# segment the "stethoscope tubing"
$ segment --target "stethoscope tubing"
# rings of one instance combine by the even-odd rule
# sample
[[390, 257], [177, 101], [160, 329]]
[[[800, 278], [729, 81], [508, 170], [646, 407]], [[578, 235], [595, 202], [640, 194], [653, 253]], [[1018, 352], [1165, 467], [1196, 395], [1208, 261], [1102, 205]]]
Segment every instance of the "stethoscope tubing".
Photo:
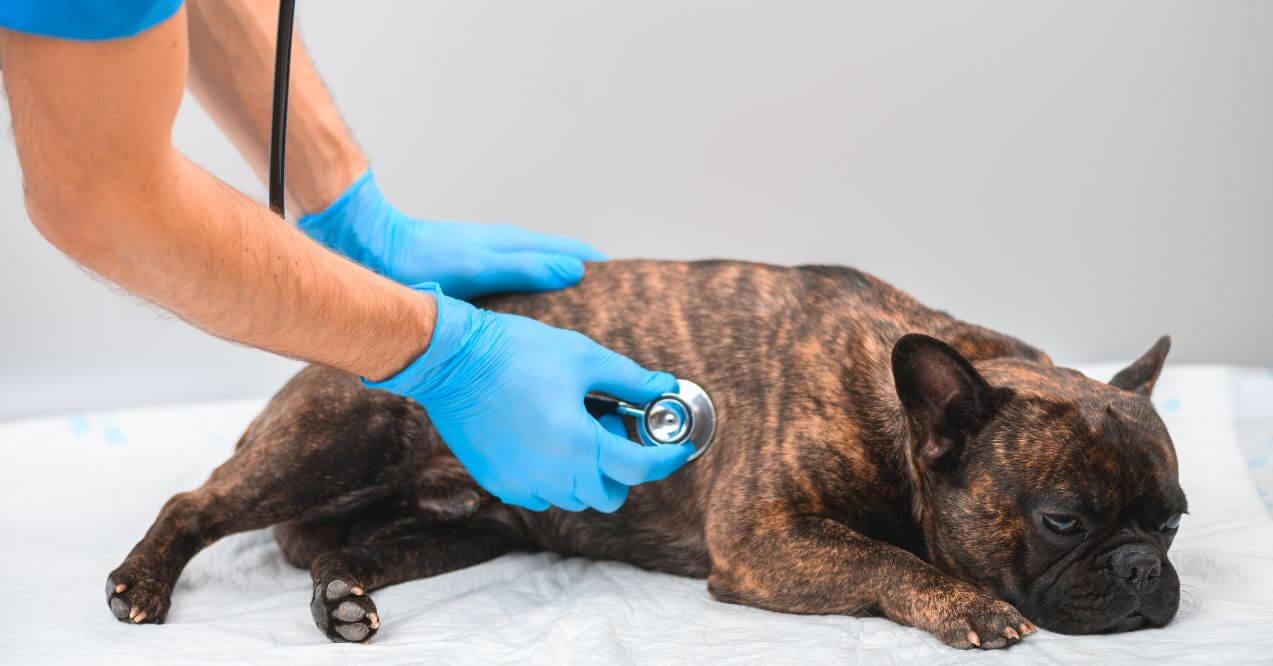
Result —
[[280, 0], [276, 45], [271, 124], [269, 175], [269, 196], [270, 208], [281, 217], [285, 217], [285, 158], [288, 97], [290, 82], [290, 64], [295, 0]]

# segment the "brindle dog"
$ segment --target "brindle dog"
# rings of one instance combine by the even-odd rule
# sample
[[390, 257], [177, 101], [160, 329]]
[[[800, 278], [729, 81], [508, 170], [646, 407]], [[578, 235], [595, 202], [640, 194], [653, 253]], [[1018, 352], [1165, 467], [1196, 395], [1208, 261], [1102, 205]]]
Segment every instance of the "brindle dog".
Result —
[[[1106, 385], [1052, 364], [1047, 355], [1019, 341], [928, 308], [880, 280], [848, 268], [813, 266], [790, 268], [726, 261], [683, 263], [623, 261], [591, 265], [581, 285], [564, 291], [483, 298], [480, 305], [577, 330], [645, 365], [696, 381], [710, 390], [719, 414], [716, 441], [704, 456], [663, 481], [635, 487], [618, 513], [529, 511], [501, 504], [477, 487], [431, 428], [425, 411], [413, 401], [365, 388], [350, 374], [322, 367], [308, 367], [283, 388], [201, 488], [172, 497], [142, 540], [107, 580], [108, 607], [124, 622], [163, 622], [179, 572], [196, 552], [228, 534], [272, 525], [286, 560], [313, 573], [313, 619], [332, 640], [365, 641], [380, 625], [369, 590], [467, 567], [515, 550], [548, 550], [566, 555], [626, 561], [643, 568], [705, 579], [718, 600], [797, 614], [878, 614], [931, 633], [950, 646], [992, 648], [1013, 644], [1038, 626], [1070, 633], [1105, 632], [1165, 625], [1178, 610], [1179, 580], [1166, 555], [1186, 502], [1177, 480], [1177, 461], [1169, 435], [1147, 398], [1169, 350], [1166, 337]], [[657, 303], [660, 315], [652, 317], [634, 303]]]

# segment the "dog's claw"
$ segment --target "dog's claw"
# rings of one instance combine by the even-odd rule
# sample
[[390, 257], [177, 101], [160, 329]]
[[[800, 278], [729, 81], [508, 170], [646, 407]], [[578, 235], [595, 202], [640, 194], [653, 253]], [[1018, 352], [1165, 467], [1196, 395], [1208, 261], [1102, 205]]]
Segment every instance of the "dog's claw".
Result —
[[377, 629], [379, 626], [379, 622], [378, 617], [376, 613], [372, 612], [367, 614], [367, 618], [369, 621], [372, 629]]
[[116, 594], [123, 593], [127, 588], [127, 584], [123, 583], [118, 583], [120, 584], [115, 585], [114, 590]]
[[969, 631], [967, 634], [967, 638], [970, 643], [976, 647], [980, 647], [981, 643], [980, 639], [978, 635], [975, 631]]
[[137, 606], [133, 606], [130, 610], [129, 615], [129, 619], [135, 619], [135, 618], [139, 612], [139, 608]]
[[364, 590], [360, 587], [355, 586], [350, 588], [350, 592], [356, 596], [360, 596], [364, 594]]
[[1003, 631], [1003, 635], [1010, 640], [1017, 640], [1021, 638], [1021, 636], [1015, 628], [1011, 627], [1005, 627]]
[[144, 610], [136, 615], [133, 619], [133, 623], [140, 623], [146, 618], [147, 614]]

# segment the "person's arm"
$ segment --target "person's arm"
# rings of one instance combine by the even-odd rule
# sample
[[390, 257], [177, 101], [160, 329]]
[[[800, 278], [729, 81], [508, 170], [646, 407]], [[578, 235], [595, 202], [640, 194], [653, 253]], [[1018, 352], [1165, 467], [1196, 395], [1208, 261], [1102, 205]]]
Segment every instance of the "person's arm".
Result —
[[381, 278], [315, 245], [281, 219], [200, 169], [174, 149], [170, 135], [185, 83], [187, 44], [185, 9], [136, 37], [104, 42], [69, 41], [0, 30], [0, 54], [30, 218], [48, 240], [87, 269], [218, 336], [288, 356], [326, 364], [376, 379], [387, 378], [419, 356], [429, 343], [436, 311], [434, 299]]
[[[466, 299], [494, 292], [559, 289], [577, 283], [585, 273], [584, 261], [605, 258], [587, 243], [507, 226], [421, 220], [402, 213], [386, 200], [298, 37], [293, 40], [287, 147], [287, 193], [289, 210], [299, 213], [298, 227], [317, 242], [403, 284], [437, 281], [448, 295]], [[189, 87], [263, 181], [266, 177], [270, 131], [269, 127], [278, 0], [188, 0], [191, 71]], [[380, 69], [368, 76], [383, 76], [391, 86], [391, 71]]]
[[[190, 62], [189, 88], [263, 182], [267, 181], [271, 99], [278, 12], [278, 0], [186, 0], [189, 18]], [[299, 34], [294, 36], [290, 72], [286, 189], [288, 210], [298, 217], [323, 210], [368, 169], [367, 161], [351, 135], [311, 61]]]

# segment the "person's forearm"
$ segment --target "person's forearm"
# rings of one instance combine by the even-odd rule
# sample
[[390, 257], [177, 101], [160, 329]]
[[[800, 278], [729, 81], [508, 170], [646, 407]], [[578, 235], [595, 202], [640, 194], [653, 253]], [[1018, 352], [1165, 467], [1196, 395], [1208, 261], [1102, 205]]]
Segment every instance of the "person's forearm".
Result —
[[[271, 99], [278, 6], [277, 0], [189, 0], [190, 74], [187, 85], [263, 181], [267, 178]], [[288, 122], [286, 195], [290, 213], [297, 217], [324, 209], [367, 169], [367, 162], [346, 127], [297, 34], [293, 42]]]
[[[379, 380], [406, 366], [427, 347], [435, 315], [433, 299], [376, 275], [318, 246], [269, 211], [207, 174], [175, 151], [153, 168], [128, 170], [105, 179], [103, 191], [110, 191], [109, 199], [95, 198], [89, 209], [59, 211], [33, 206], [32, 215], [85, 215], [77, 226], [104, 232], [50, 239], [80, 264], [116, 284], [175, 313], [210, 333], [247, 345], [347, 370]], [[37, 226], [44, 230], [58, 227], [37, 219]]]

